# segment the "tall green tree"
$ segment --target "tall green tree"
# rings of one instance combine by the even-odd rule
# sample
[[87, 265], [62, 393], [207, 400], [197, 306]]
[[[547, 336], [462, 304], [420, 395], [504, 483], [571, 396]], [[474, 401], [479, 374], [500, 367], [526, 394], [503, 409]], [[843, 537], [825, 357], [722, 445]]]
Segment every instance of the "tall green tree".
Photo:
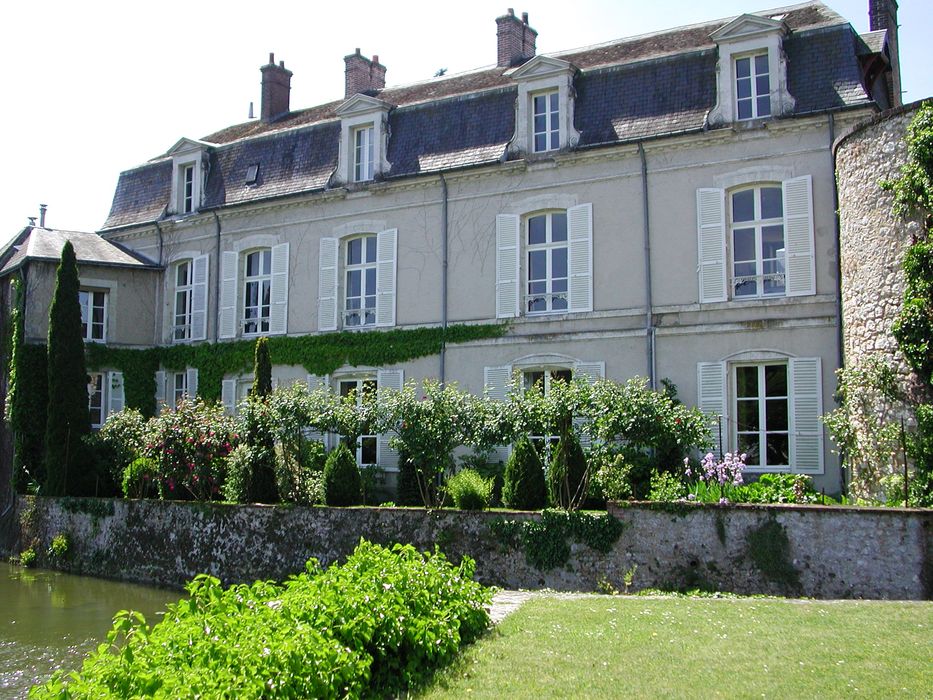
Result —
[[48, 402], [46, 433], [46, 480], [44, 494], [51, 496], [94, 494], [94, 479], [82, 438], [90, 432], [90, 421], [88, 405], [88, 377], [86, 369], [79, 297], [79, 280], [75, 254], [71, 242], [66, 242], [62, 251], [49, 317], [48, 345], [48, 395], [53, 399]]
[[272, 420], [267, 398], [272, 391], [272, 367], [267, 338], [263, 337], [256, 340], [254, 356], [254, 381], [246, 414], [247, 426], [247, 442], [252, 449], [252, 472], [249, 491], [249, 501], [261, 503], [276, 503], [279, 499], [276, 475], [276, 461]]
[[272, 391], [272, 366], [267, 337], [261, 337], [256, 340], [254, 355], [254, 378], [251, 395], [255, 397], [267, 397]]

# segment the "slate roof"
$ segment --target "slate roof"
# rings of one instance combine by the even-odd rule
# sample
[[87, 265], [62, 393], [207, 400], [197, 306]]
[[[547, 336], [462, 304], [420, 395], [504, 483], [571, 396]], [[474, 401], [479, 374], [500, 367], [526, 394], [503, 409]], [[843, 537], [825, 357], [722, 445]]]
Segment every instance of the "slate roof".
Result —
[[4, 275], [19, 267], [28, 260], [40, 260], [56, 262], [60, 260], [62, 248], [67, 240], [72, 242], [78, 263], [120, 267], [161, 269], [158, 264], [139, 254], [109, 241], [94, 233], [48, 229], [37, 227], [26, 227], [0, 254], [0, 275]]
[[[575, 126], [581, 133], [580, 148], [655, 137], [704, 128], [705, 114], [716, 104], [716, 47], [709, 35], [732, 20], [720, 20], [548, 55], [568, 61], [581, 70], [576, 79]], [[504, 160], [513, 131], [517, 88], [508, 69], [493, 67], [378, 91], [378, 98], [396, 107], [389, 113], [388, 179], [490, 163]], [[289, 113], [269, 124], [258, 120], [229, 127], [203, 138], [211, 144], [210, 168], [203, 209], [324, 189], [338, 163], [339, 123], [335, 111], [343, 100]], [[784, 43], [788, 58], [788, 89], [795, 98], [797, 114], [871, 103], [861, 84], [857, 52], [863, 44], [847, 21], [818, 1], [756, 13], [781, 19], [791, 31]], [[121, 175], [104, 231], [162, 218], [170, 199], [171, 159], [164, 156]], [[259, 164], [259, 182], [246, 185], [247, 168]]]

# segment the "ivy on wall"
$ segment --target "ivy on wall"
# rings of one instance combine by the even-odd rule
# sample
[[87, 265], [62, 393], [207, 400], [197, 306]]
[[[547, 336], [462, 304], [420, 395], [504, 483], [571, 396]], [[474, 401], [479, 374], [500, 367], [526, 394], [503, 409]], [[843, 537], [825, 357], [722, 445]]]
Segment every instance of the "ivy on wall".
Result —
[[[322, 376], [333, 372], [344, 365], [382, 367], [440, 353], [442, 346], [503, 336], [509, 328], [505, 323], [479, 325], [454, 325], [447, 328], [426, 328], [363, 332], [342, 332], [319, 335], [269, 337], [268, 344], [273, 365], [303, 366], [308, 373]], [[219, 400], [223, 375], [247, 373], [252, 367], [255, 340], [242, 340], [232, 342], [177, 345], [144, 349], [115, 348], [97, 344], [87, 345], [88, 365], [90, 370], [111, 369], [123, 371], [126, 406], [139, 409], [145, 416], [154, 413], [155, 373], [161, 368], [170, 371], [182, 371], [189, 367], [198, 369], [198, 394], [207, 401]]]

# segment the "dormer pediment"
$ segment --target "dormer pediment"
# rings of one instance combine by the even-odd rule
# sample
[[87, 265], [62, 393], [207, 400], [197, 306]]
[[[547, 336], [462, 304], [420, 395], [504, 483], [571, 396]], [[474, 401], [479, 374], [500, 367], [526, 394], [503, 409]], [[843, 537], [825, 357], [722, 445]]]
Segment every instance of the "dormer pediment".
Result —
[[542, 55], [533, 58], [512, 72], [510, 77], [516, 81], [534, 80], [564, 74], [569, 74], [575, 72], [575, 67], [569, 62], [559, 59]]
[[357, 93], [348, 99], [335, 109], [336, 116], [343, 118], [355, 116], [362, 114], [370, 114], [376, 112], [387, 112], [394, 106], [389, 103], [379, 99], [359, 93]]
[[777, 32], [783, 35], [787, 33], [788, 27], [783, 21], [747, 14], [743, 14], [712, 33], [710, 37], [714, 42], [719, 43], [745, 39], [769, 33]]
[[205, 150], [215, 145], [204, 141], [182, 137], [167, 151], [167, 155], [174, 156], [187, 153]]

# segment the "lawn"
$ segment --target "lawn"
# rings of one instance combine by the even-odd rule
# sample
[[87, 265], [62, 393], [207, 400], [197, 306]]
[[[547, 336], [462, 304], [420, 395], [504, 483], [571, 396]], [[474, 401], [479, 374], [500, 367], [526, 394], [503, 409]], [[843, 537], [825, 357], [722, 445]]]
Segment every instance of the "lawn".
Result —
[[418, 697], [429, 698], [651, 698], [770, 697], [781, 698], [874, 697], [933, 698], [933, 602], [827, 601], [748, 598], [661, 598], [592, 596], [577, 598], [544, 597], [532, 599], [464, 653], [459, 660]]

